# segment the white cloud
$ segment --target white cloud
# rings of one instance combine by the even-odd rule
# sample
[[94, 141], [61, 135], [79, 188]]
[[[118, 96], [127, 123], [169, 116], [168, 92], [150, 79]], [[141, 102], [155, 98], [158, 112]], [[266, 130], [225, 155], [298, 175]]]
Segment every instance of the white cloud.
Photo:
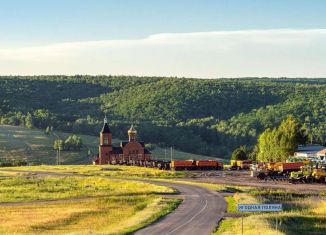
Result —
[[305, 30], [285, 29], [276, 29], [274, 30], [251, 30], [229, 31], [182, 33], [171, 33], [151, 35], [145, 39], [123, 40], [110, 40], [61, 43], [34, 47], [14, 48], [0, 48], [0, 74], [123, 74], [169, 76], [208, 77], [272, 76], [277, 77], [281, 76], [298, 77], [326, 77], [326, 67], [324, 63], [326, 59], [326, 29], [309, 29]]

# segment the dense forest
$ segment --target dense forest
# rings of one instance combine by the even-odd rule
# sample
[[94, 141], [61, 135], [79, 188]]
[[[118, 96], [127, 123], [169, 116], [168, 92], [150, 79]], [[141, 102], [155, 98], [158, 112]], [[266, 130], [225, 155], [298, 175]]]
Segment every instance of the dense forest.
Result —
[[130, 123], [134, 123], [138, 127], [139, 138], [147, 142], [163, 146], [174, 146], [179, 149], [189, 152], [221, 157], [229, 157], [232, 151], [241, 145], [254, 146], [258, 137], [265, 129], [277, 127], [288, 115], [292, 115], [299, 120], [309, 133], [311, 139], [316, 143], [326, 144], [326, 79], [252, 78], [226, 79], [198, 79], [151, 77], [113, 76], [77, 76], [0, 76], [0, 124], [18, 125], [45, 129], [49, 127], [67, 132], [97, 135], [102, 124], [103, 116], [107, 115], [114, 137], [124, 139]]

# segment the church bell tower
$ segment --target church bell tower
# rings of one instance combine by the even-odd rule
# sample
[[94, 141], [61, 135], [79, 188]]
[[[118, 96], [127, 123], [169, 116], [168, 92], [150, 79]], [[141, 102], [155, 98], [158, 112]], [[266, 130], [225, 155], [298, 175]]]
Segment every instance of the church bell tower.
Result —
[[100, 133], [100, 137], [99, 154], [99, 163], [100, 165], [104, 164], [108, 164], [111, 160], [110, 157], [110, 153], [112, 150], [112, 135], [109, 127], [107, 122], [107, 118], [105, 116], [104, 120], [104, 124], [102, 129]]

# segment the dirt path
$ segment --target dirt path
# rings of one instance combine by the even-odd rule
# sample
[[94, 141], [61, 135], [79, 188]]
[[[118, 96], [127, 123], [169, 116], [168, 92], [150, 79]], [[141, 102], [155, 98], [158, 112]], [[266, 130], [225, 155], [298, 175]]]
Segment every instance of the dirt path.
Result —
[[281, 189], [289, 192], [293, 192], [305, 194], [318, 194], [322, 192], [326, 192], [326, 184], [320, 184], [316, 183], [312, 184], [292, 184], [287, 181], [261, 181], [254, 177], [251, 177], [249, 171], [217, 171], [215, 172], [207, 172], [206, 174], [194, 172], [190, 181], [210, 183], [229, 185], [240, 186], [246, 186], [262, 188]]

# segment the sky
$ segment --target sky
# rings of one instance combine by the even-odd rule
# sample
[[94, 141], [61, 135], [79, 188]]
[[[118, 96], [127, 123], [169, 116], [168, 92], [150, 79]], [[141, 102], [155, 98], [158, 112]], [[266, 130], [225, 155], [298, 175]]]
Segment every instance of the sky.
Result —
[[238, 77], [326, 77], [326, 0], [320, 0], [114, 0], [0, 0], [0, 75], [81, 74], [90, 74], [193, 77], [200, 78]]

